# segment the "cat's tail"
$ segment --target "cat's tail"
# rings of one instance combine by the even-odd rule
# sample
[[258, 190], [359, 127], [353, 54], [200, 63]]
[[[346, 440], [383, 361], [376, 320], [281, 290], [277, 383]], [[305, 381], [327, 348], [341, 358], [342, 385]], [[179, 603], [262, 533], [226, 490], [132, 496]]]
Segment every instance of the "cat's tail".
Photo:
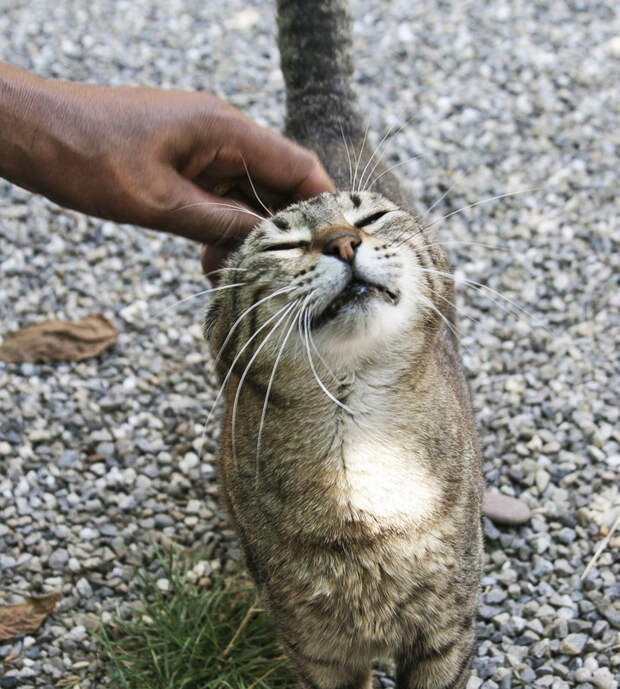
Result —
[[360, 188], [360, 182], [372, 182], [367, 173], [362, 179], [362, 170], [368, 171], [374, 167], [372, 179], [380, 177], [373, 187], [398, 204], [413, 209], [411, 202], [397, 180], [391, 173], [383, 174], [386, 170], [382, 162], [373, 156], [374, 149], [370, 146], [353, 87], [353, 47], [351, 21], [347, 0], [277, 0], [278, 16], [278, 42], [286, 90], [287, 110], [285, 132], [291, 138], [315, 151], [340, 190]]

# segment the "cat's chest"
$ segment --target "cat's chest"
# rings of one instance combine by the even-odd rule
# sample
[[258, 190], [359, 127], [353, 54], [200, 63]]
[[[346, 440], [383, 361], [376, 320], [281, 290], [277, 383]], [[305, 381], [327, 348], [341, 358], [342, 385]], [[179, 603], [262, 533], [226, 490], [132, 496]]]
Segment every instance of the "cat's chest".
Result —
[[395, 526], [422, 521], [431, 515], [438, 502], [440, 494], [439, 483], [433, 475], [429, 465], [423, 458], [423, 448], [406, 447], [398, 438], [387, 434], [380, 436], [357, 432], [347, 436], [332, 457], [331, 463], [334, 496], [341, 507], [354, 513], [355, 518], [367, 519], [383, 526]]

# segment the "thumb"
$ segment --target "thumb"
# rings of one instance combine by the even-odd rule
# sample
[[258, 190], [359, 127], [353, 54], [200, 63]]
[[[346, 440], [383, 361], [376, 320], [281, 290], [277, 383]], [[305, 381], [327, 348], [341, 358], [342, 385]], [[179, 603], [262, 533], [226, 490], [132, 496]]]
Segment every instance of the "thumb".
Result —
[[203, 246], [200, 256], [201, 265], [204, 273], [215, 286], [219, 281], [221, 274], [220, 270], [229, 253], [226, 249], [214, 246]]

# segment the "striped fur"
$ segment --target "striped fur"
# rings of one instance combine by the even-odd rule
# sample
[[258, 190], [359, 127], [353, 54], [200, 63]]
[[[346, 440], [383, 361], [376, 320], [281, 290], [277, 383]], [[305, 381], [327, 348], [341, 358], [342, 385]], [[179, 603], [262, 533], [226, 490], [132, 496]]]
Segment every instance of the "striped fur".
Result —
[[[467, 675], [473, 640], [473, 622], [481, 565], [480, 504], [481, 476], [479, 452], [466, 386], [459, 368], [450, 318], [453, 287], [444, 255], [429, 248], [426, 236], [413, 217], [379, 195], [361, 191], [358, 201], [345, 192], [300, 203], [259, 226], [230, 261], [230, 267], [243, 269], [248, 285], [218, 292], [207, 317], [207, 331], [223, 377], [229, 379], [218, 474], [231, 516], [239, 531], [248, 566], [280, 630], [285, 648], [299, 671], [302, 685], [324, 689], [365, 686], [372, 657], [388, 654], [397, 660], [402, 687], [458, 687]], [[352, 269], [400, 294], [398, 304], [389, 303], [375, 296], [321, 324], [321, 314], [341, 291], [341, 276]], [[352, 267], [323, 251], [322, 229], [343, 221], [353, 227], [384, 210], [389, 211], [359, 231], [362, 238]], [[320, 324], [310, 329], [317, 351], [310, 349], [316, 374], [343, 407], [331, 400], [317, 382], [308, 355], [300, 308], [305, 304], [309, 319]], [[231, 328], [246, 311], [231, 336]]]
[[[241, 274], [246, 285], [217, 292], [205, 320], [205, 332], [218, 359], [227, 402], [219, 458], [219, 479], [229, 514], [239, 533], [247, 565], [281, 635], [283, 645], [306, 689], [360, 689], [370, 686], [370, 661], [379, 655], [395, 659], [399, 689], [461, 689], [466, 685], [474, 649], [474, 624], [482, 561], [480, 511], [482, 478], [479, 445], [453, 327], [453, 282], [445, 255], [418, 223], [412, 202], [392, 174], [383, 175], [374, 192], [348, 189], [349, 167], [342, 132], [365, 166], [371, 159], [350, 82], [352, 70], [350, 28], [346, 4], [332, 1], [279, 0], [279, 42], [287, 91], [287, 133], [315, 150], [343, 191], [296, 204], [259, 224], [228, 262], [231, 284]], [[334, 256], [329, 249], [334, 226], [360, 239], [352, 265]], [[347, 288], [352, 276], [375, 288], [347, 302], [329, 318], [334, 302]]]

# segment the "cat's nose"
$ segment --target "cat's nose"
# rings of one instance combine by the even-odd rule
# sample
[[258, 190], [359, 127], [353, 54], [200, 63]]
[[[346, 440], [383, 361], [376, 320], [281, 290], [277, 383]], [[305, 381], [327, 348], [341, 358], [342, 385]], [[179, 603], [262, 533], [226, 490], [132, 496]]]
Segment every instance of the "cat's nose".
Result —
[[326, 255], [332, 255], [347, 263], [352, 263], [355, 255], [355, 251], [361, 242], [360, 236], [352, 232], [346, 232], [332, 237], [325, 242], [323, 246], [323, 253]]

